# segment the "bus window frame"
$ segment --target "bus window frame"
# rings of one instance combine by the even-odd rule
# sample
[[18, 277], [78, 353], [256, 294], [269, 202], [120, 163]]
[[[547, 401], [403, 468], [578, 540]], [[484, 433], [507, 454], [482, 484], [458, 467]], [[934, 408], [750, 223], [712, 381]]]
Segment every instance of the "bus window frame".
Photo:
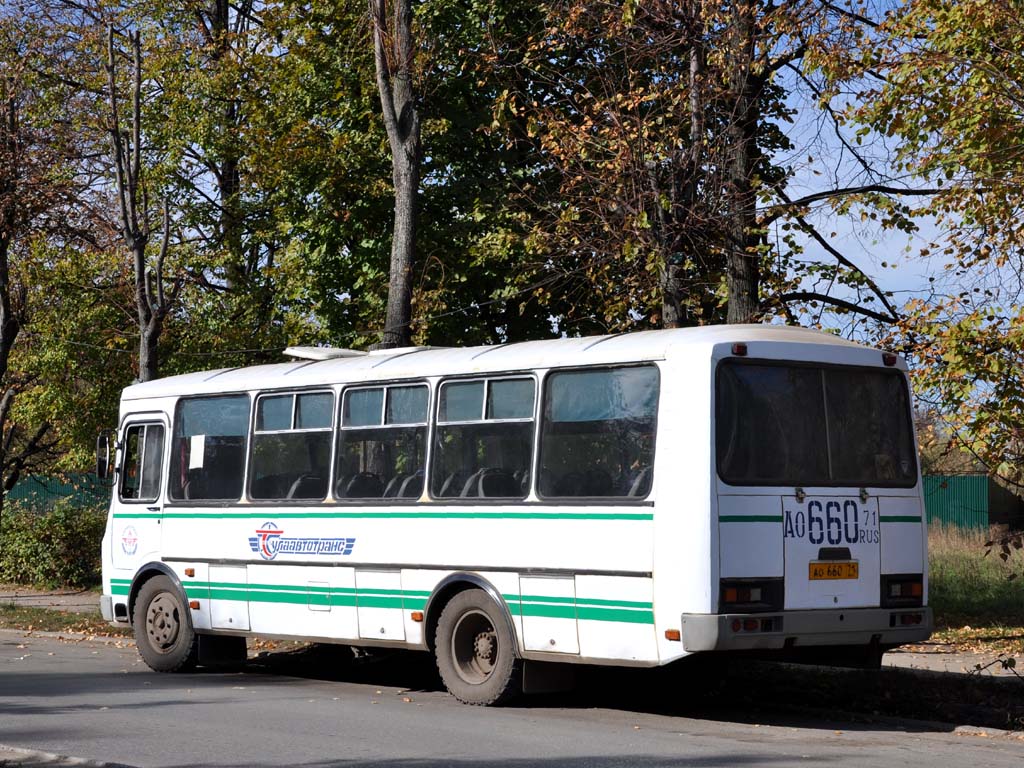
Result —
[[[661, 367], [656, 359], [621, 363], [607, 363], [585, 366], [558, 367], [546, 370], [543, 379], [543, 391], [538, 399], [538, 428], [536, 434], [535, 466], [532, 471], [534, 492], [537, 499], [547, 504], [584, 506], [603, 505], [613, 506], [626, 505], [651, 505], [657, 477], [658, 438], [662, 403], [662, 387], [663, 377]], [[548, 394], [548, 379], [551, 375], [569, 372], [586, 372], [606, 370], [618, 370], [630, 368], [652, 368], [657, 372], [658, 394], [652, 425], [653, 440], [650, 469], [653, 474], [647, 493], [641, 496], [545, 496], [540, 493], [539, 482], [545, 398]]]
[[[250, 393], [250, 412], [247, 450], [244, 471], [243, 497], [246, 502], [261, 505], [306, 505], [321, 504], [332, 499], [337, 422], [340, 399], [338, 390], [333, 386], [317, 385], [297, 388], [256, 390], [255, 395]], [[266, 499], [251, 496], [250, 484], [252, 463], [256, 435], [293, 434], [315, 432], [328, 432], [330, 436], [330, 443], [327, 492], [324, 497], [313, 499]], [[298, 396], [303, 394], [330, 394], [334, 399], [331, 410], [331, 425], [327, 427], [279, 430], [256, 430], [256, 423], [259, 399], [290, 394], [293, 398], [290, 423], [294, 424], [297, 416]]]
[[[907, 490], [915, 488], [920, 480], [920, 461], [917, 451], [913, 421], [913, 399], [906, 372], [899, 368], [881, 366], [758, 358], [727, 357], [720, 358], [715, 365], [710, 408], [711, 416], [711, 460], [714, 464], [715, 474], [719, 481], [728, 487], [745, 488], [757, 487], [770, 488], [855, 488], [859, 487]], [[896, 376], [900, 379], [906, 401], [905, 423], [911, 443], [914, 470], [911, 481], [874, 483], [866, 484], [862, 482], [809, 482], [802, 480], [740, 482], [724, 477], [718, 459], [718, 405], [721, 371], [725, 365], [749, 366], [753, 365], [786, 368], [801, 368], [819, 370], [864, 371]], [[826, 438], [825, 450], [830, 450]], [[826, 409], [825, 416], [828, 426], [828, 413]]]
[[[374, 505], [378, 506], [420, 504], [424, 495], [415, 498], [383, 497], [346, 498], [335, 496], [338, 450], [343, 431], [386, 429], [397, 427], [419, 428], [426, 427], [426, 442], [424, 456], [424, 486], [428, 477], [431, 457], [431, 441], [433, 437], [433, 421], [432, 417], [435, 394], [435, 388], [430, 380], [423, 378], [413, 379], [392, 379], [374, 382], [361, 382], [341, 385], [335, 406], [335, 424], [332, 442], [331, 471], [328, 502], [348, 506]], [[389, 388], [424, 386], [427, 391], [426, 417], [425, 422], [393, 424], [385, 424], [387, 412]], [[381, 406], [381, 424], [372, 425], [343, 426], [345, 395], [351, 391], [379, 389], [384, 390]]]
[[[169, 482], [169, 468], [166, 473], [162, 465], [158, 471], [157, 492], [155, 497], [139, 498], [125, 498], [122, 493], [127, 444], [127, 435], [129, 430], [135, 427], [141, 427], [160, 426], [164, 431], [162, 449], [161, 464], [169, 465], [168, 435], [169, 431], [168, 427], [164, 420], [151, 416], [141, 419], [134, 418], [134, 414], [121, 426], [122, 444], [120, 462], [115, 465], [117, 481], [116, 482], [118, 503], [123, 504], [154, 504], [159, 502], [162, 497], [165, 487], [165, 482]], [[139, 466], [140, 470], [139, 487], [141, 492], [143, 478], [142, 472], [145, 465], [145, 431], [141, 438], [141, 449], [139, 455]]]
[[[469, 374], [444, 376], [437, 379], [434, 386], [434, 401], [430, 413], [425, 490], [430, 502], [443, 505], [485, 506], [497, 506], [513, 504], [529, 504], [535, 497], [535, 476], [537, 428], [539, 415], [541, 384], [541, 376], [536, 368], [530, 370], [502, 371], [491, 373], [474, 372]], [[434, 467], [436, 434], [439, 427], [481, 424], [524, 423], [534, 422], [534, 430], [530, 443], [530, 483], [524, 496], [508, 497], [437, 497], [433, 495], [431, 482]], [[489, 389], [488, 382], [503, 380], [532, 380], [534, 385], [532, 416], [510, 419], [486, 419]], [[471, 383], [477, 381], [484, 382], [484, 388], [481, 407], [481, 418], [472, 420], [439, 421], [439, 414], [442, 387], [450, 383]]]
[[245, 436], [246, 448], [242, 476], [242, 491], [239, 498], [223, 499], [175, 499], [170, 492], [171, 487], [170, 474], [173, 462], [168, 457], [166, 473], [166, 506], [211, 507], [227, 507], [248, 500], [247, 492], [252, 430], [255, 408], [255, 399], [251, 391], [244, 391], [233, 390], [224, 392], [178, 395], [171, 416], [171, 423], [169, 428], [172, 454], [173, 450], [174, 431], [183, 401], [245, 396], [248, 400], [249, 414]]

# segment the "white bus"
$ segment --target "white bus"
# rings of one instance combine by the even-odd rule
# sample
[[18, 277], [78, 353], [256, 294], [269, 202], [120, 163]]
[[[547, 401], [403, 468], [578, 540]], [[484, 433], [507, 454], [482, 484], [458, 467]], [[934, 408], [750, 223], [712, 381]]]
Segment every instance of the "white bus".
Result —
[[722, 326], [463, 348], [408, 348], [367, 352], [313, 348], [290, 349], [294, 362], [187, 374], [124, 389], [112, 469], [117, 477], [103, 545], [103, 616], [133, 625], [140, 653], [154, 671], [178, 671], [213, 658], [244, 657], [246, 636], [296, 638], [361, 647], [392, 646], [432, 652], [448, 691], [466, 703], [492, 704], [520, 690], [525, 670], [541, 661], [656, 667], [699, 652], [760, 650], [857, 652], [877, 664], [884, 649], [928, 638], [926, 531], [905, 363], [896, 356], [811, 330], [769, 326]]

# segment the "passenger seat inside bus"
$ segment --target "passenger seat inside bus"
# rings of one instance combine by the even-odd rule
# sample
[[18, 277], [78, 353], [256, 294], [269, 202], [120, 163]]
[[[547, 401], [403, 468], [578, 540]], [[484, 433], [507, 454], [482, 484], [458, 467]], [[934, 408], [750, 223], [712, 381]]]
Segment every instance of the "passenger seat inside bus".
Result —
[[379, 498], [383, 496], [384, 490], [384, 484], [376, 474], [367, 472], [360, 472], [352, 477], [348, 482], [345, 488], [344, 498]]
[[516, 498], [520, 496], [520, 482], [516, 480], [514, 472], [503, 468], [495, 467], [489, 467], [477, 471], [465, 482], [461, 495], [462, 497], [499, 498]]
[[321, 499], [326, 495], [327, 481], [325, 477], [309, 474], [304, 474], [295, 479], [288, 491], [286, 497], [288, 499]]
[[397, 495], [401, 498], [418, 498], [422, 495], [424, 479], [424, 473], [422, 469], [415, 473], [404, 478]]

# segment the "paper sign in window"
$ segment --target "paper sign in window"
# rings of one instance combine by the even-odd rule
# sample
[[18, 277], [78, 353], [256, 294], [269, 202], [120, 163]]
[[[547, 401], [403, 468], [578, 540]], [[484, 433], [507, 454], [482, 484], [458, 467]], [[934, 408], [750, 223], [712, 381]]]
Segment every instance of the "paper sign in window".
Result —
[[204, 465], [205, 439], [205, 434], [191, 435], [190, 442], [189, 469], [202, 469]]

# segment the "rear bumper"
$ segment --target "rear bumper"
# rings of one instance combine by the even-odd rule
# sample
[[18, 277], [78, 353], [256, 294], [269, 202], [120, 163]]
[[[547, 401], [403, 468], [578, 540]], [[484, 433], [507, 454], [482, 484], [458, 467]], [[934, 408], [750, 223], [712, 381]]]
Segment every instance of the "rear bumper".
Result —
[[[893, 646], [926, 640], [932, 633], [933, 623], [931, 608], [872, 608], [784, 611], [766, 614], [682, 614], [682, 641], [686, 652], [773, 649], [838, 645], [869, 645]], [[741, 626], [748, 619], [757, 620], [759, 629], [734, 631], [734, 621], [739, 620]], [[908, 614], [922, 615], [921, 624], [901, 625], [901, 617]], [[770, 631], [761, 631], [764, 621], [770, 619]]]

